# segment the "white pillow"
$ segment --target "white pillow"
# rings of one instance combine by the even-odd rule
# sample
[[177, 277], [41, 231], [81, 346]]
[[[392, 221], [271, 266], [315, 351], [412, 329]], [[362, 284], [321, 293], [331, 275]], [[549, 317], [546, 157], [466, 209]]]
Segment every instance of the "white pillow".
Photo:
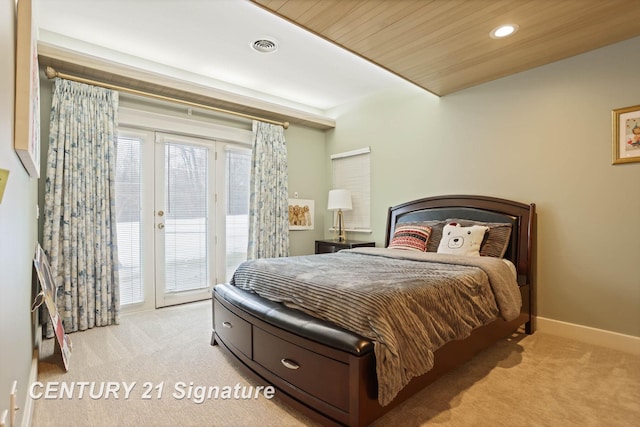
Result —
[[444, 226], [441, 240], [437, 252], [456, 255], [473, 256], [480, 256], [479, 250], [485, 234], [489, 228], [484, 226], [475, 225], [467, 227], [463, 227], [459, 224], [455, 223], [451, 223]]

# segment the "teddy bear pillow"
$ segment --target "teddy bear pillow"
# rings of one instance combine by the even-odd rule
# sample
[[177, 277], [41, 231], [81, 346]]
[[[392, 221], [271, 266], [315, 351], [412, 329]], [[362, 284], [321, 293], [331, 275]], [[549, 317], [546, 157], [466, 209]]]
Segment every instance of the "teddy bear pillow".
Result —
[[471, 256], [480, 256], [479, 250], [488, 227], [476, 225], [464, 227], [457, 223], [450, 223], [444, 226], [442, 237], [439, 244], [437, 252], [456, 255]]

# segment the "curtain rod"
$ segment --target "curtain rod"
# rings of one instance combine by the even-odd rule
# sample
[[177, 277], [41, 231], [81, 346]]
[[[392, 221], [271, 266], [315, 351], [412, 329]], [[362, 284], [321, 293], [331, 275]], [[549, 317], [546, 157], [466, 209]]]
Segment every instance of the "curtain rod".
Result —
[[53, 67], [47, 65], [45, 74], [49, 80], [57, 77], [78, 82], [103, 87], [109, 89], [115, 90], [152, 98], [160, 100], [178, 103], [192, 107], [200, 108], [222, 113], [228, 114], [281, 126], [287, 130], [289, 126], [289, 122], [280, 122], [251, 115], [242, 113], [184, 100], [129, 88], [93, 80], [67, 74], [56, 71]]

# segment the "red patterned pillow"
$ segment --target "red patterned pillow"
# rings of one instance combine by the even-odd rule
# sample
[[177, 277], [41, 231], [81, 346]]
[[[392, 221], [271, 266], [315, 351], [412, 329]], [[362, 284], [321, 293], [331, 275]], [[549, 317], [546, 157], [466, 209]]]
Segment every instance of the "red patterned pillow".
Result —
[[393, 237], [388, 247], [395, 249], [404, 249], [425, 252], [432, 228], [430, 226], [422, 225], [398, 225], [395, 230]]

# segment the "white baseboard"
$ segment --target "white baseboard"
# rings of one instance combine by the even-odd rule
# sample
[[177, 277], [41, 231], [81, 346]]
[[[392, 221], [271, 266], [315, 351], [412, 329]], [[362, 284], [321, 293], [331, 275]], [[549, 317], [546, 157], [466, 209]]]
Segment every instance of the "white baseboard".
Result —
[[537, 317], [537, 330], [541, 332], [572, 339], [590, 344], [601, 346], [636, 355], [640, 355], [640, 337], [632, 336], [590, 327], [549, 319], [541, 317]]

